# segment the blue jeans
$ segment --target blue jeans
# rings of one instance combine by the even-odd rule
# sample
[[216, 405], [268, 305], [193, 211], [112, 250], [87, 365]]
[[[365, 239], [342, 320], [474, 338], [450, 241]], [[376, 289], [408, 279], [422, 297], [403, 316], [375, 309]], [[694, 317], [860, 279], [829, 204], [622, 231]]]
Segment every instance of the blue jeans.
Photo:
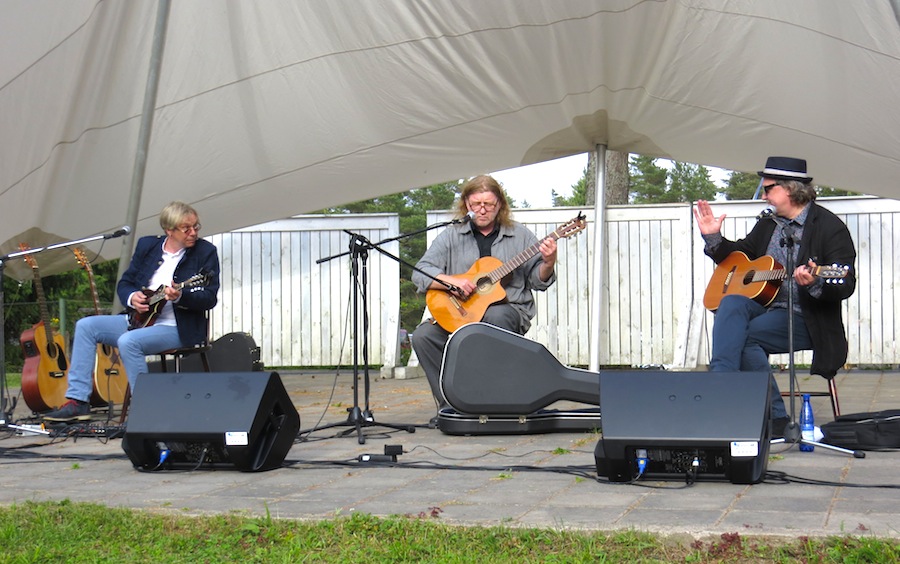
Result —
[[[769, 354], [788, 353], [788, 311], [783, 308], [768, 309], [743, 296], [730, 295], [723, 298], [716, 312], [712, 335], [712, 349], [709, 371], [740, 371], [769, 372], [771, 387], [771, 418], [788, 417], [775, 379], [771, 375]], [[793, 346], [795, 351], [812, 349], [812, 342], [802, 316], [794, 314]]]
[[146, 356], [182, 346], [176, 326], [157, 325], [128, 331], [127, 315], [96, 315], [80, 319], [76, 323], [71, 352], [66, 398], [89, 402], [92, 395], [97, 343], [118, 347], [120, 357], [126, 373], [132, 393], [134, 393], [137, 374], [149, 372]]

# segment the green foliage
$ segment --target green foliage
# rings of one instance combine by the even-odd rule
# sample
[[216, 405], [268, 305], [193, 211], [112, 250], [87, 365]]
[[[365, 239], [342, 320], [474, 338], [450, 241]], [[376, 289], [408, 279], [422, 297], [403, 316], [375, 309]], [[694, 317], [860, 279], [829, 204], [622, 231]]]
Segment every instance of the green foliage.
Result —
[[759, 187], [759, 176], [755, 173], [751, 173], [732, 171], [728, 178], [723, 192], [727, 200], [751, 200]]
[[668, 173], [665, 168], [658, 166], [655, 158], [641, 155], [632, 155], [630, 162], [631, 176], [631, 201], [638, 204], [645, 203], [662, 203], [667, 191], [667, 183]]
[[[317, 213], [338, 214], [363, 213], [397, 213], [399, 217], [400, 233], [413, 233], [426, 227], [426, 213], [431, 210], [448, 210], [452, 208], [458, 194], [459, 186], [457, 182], [446, 182], [400, 193], [327, 209]], [[412, 269], [401, 263], [400, 298], [400, 327], [411, 333], [421, 320], [425, 307], [424, 295], [417, 293], [415, 287], [411, 281]], [[422, 233], [413, 237], [404, 238], [399, 241], [400, 257], [406, 263], [415, 265], [427, 249], [427, 236]], [[408, 357], [408, 351], [403, 355]]]
[[351, 516], [313, 522], [273, 519], [269, 516], [252, 518], [229, 515], [191, 517], [69, 502], [27, 502], [0, 508], [0, 553], [4, 562], [161, 562], [177, 563], [210, 562], [355, 562], [361, 559], [374, 562], [745, 562], [771, 561], [786, 562], [896, 562], [900, 554], [897, 540], [866, 537], [792, 538], [757, 538], [728, 532], [710, 540], [685, 541], [632, 530], [612, 533], [529, 528], [447, 526], [440, 522], [442, 509], [434, 507], [394, 518], [379, 518], [354, 512]]
[[[51, 320], [65, 319], [65, 327], [54, 326], [54, 331], [61, 331], [70, 337], [74, 330], [74, 324], [80, 318], [94, 313], [94, 303], [87, 271], [79, 267], [73, 256], [73, 269], [66, 272], [41, 278], [41, 282], [47, 302], [46, 304]], [[40, 307], [32, 279], [21, 283], [5, 276], [3, 280], [5, 314], [4, 329], [7, 340], [5, 350], [7, 371], [18, 371], [22, 369], [23, 357], [19, 339], [22, 332], [41, 321]], [[118, 267], [118, 260], [91, 265], [101, 308], [110, 308], [114, 296]], [[60, 299], [64, 305], [66, 311], [60, 311]]]
[[631, 174], [631, 201], [637, 204], [691, 202], [700, 199], [715, 199], [718, 189], [710, 178], [708, 169], [702, 165], [673, 161], [671, 171], [658, 165], [655, 158], [641, 155], [633, 155], [630, 162]]
[[579, 181], [572, 185], [572, 195], [568, 197], [560, 196], [555, 190], [551, 190], [552, 202], [553, 207], [581, 207], [587, 205], [587, 192], [589, 168], [585, 167], [582, 176]]
[[[727, 181], [724, 191], [725, 198], [728, 200], [751, 200], [759, 187], [760, 178], [757, 173], [751, 173], [732, 171]], [[837, 196], [858, 196], [862, 193], [846, 190], [838, 189], [827, 186], [816, 186], [817, 195], [822, 197]]]

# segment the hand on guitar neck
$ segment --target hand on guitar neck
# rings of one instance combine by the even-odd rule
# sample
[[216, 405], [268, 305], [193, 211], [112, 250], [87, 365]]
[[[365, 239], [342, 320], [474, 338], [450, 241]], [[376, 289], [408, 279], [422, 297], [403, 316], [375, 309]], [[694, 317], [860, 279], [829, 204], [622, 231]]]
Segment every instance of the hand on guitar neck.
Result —
[[140, 291], [132, 294], [128, 315], [129, 319], [129, 330], [151, 326], [156, 320], [167, 301], [177, 301], [181, 296], [183, 288], [205, 285], [208, 279], [206, 274], [199, 273], [180, 283], [174, 283], [169, 286], [160, 286], [156, 289], [144, 288]]

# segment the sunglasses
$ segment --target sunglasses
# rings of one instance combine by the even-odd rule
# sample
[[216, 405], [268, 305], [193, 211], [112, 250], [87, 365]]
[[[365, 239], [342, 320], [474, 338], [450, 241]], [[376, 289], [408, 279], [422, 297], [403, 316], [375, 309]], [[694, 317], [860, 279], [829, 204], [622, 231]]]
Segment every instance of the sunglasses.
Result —
[[763, 188], [765, 192], [765, 193], [769, 193], [770, 190], [776, 186], [780, 186], [779, 185], [778, 183], [771, 183], [773, 184], [763, 185]]

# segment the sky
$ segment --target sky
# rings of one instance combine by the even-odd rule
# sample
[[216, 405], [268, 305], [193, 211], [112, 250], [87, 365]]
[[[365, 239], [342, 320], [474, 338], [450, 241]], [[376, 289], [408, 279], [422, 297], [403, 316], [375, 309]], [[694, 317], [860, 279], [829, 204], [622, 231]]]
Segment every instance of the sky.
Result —
[[492, 176], [505, 188], [509, 196], [515, 200], [516, 205], [520, 206], [526, 202], [533, 208], [552, 207], [551, 191], [555, 190], [558, 195], [569, 197], [572, 192], [571, 187], [581, 179], [588, 160], [588, 153], [581, 154], [562, 158], [517, 168], [494, 172]]
[[[581, 154], [517, 168], [494, 172], [492, 176], [499, 181], [518, 207], [526, 202], [533, 208], [552, 207], [551, 191], [555, 190], [558, 195], [568, 197], [572, 192], [571, 187], [581, 179], [588, 160], [588, 153]], [[722, 169], [707, 167], [710, 172], [710, 178], [720, 186], [724, 185], [728, 172]], [[656, 163], [665, 167], [670, 162], [660, 158]]]

